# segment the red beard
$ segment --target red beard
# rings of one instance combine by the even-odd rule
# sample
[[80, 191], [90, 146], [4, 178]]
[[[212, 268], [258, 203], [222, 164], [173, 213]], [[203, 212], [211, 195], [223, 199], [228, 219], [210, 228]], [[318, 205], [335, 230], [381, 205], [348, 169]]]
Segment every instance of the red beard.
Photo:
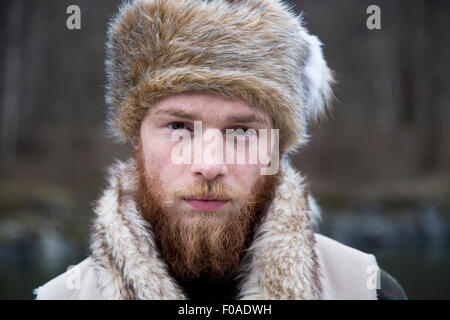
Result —
[[[155, 175], [148, 175], [145, 170], [145, 161], [142, 147], [138, 146], [136, 150], [136, 158], [139, 177], [139, 186], [137, 194], [137, 201], [144, 218], [151, 224], [155, 240], [161, 254], [173, 276], [180, 281], [187, 281], [201, 278], [205, 278], [212, 281], [225, 278], [233, 274], [237, 268], [245, 250], [251, 243], [255, 229], [264, 215], [268, 206], [272, 202], [276, 187], [279, 182], [279, 174], [268, 176], [261, 176], [248, 195], [240, 193], [217, 181], [211, 181], [203, 180], [188, 186], [184, 186], [167, 194], [162, 193], [160, 189], [161, 184], [159, 178]], [[176, 204], [183, 198], [207, 196], [209, 194], [218, 199], [229, 199], [227, 209], [220, 208], [215, 211], [199, 211], [174, 209]]]

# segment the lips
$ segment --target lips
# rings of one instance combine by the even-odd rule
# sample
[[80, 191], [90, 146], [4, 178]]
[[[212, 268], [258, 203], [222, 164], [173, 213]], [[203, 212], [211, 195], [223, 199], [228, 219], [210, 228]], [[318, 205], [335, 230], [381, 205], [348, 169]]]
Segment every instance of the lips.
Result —
[[215, 199], [211, 197], [204, 197], [200, 198], [192, 198], [182, 199], [187, 202], [192, 209], [199, 210], [203, 210], [212, 211], [217, 209], [223, 206], [228, 200], [223, 200]]

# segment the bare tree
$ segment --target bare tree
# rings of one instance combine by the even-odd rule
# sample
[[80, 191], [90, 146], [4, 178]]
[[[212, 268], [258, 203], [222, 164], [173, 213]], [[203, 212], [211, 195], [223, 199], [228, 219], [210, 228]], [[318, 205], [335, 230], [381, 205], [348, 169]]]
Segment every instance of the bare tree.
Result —
[[19, 127], [21, 82], [22, 76], [21, 60], [22, 54], [22, 44], [21, 39], [23, 27], [23, 20], [24, 4], [23, 0], [9, 1], [7, 7], [8, 16], [6, 27], [6, 43], [4, 57], [3, 91], [2, 95], [1, 116], [1, 153], [5, 164], [10, 165], [14, 163], [15, 159], [15, 154]]

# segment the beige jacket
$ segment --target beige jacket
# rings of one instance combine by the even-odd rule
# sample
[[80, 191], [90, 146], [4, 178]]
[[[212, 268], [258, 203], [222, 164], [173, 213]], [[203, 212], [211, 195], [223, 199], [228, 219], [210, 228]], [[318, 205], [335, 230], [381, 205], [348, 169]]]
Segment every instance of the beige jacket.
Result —
[[[312, 231], [311, 222], [314, 214], [311, 210], [302, 177], [291, 166], [288, 160], [282, 159], [280, 166], [282, 173], [282, 181], [277, 189], [275, 197], [257, 231], [254, 240], [239, 267], [240, 283], [238, 299], [376, 299], [376, 285], [378, 281], [378, 267], [375, 257], [344, 245]], [[92, 255], [71, 269], [40, 287], [36, 291], [37, 299], [187, 299], [186, 295], [178, 284], [168, 273], [166, 264], [157, 252], [150, 227], [139, 213], [132, 196], [137, 184], [134, 159], [127, 162], [118, 162], [109, 169], [109, 185], [95, 207], [96, 217], [93, 227], [91, 250]]]

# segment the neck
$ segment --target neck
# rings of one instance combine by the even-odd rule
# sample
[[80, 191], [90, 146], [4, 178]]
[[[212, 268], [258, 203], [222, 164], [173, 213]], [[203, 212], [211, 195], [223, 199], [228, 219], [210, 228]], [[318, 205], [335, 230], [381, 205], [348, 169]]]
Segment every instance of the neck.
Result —
[[179, 282], [184, 291], [190, 300], [206, 300], [210, 301], [225, 300], [229, 300], [236, 299], [238, 294], [238, 289], [239, 281], [233, 277], [229, 277], [214, 281], [206, 278], [199, 278], [188, 281]]

